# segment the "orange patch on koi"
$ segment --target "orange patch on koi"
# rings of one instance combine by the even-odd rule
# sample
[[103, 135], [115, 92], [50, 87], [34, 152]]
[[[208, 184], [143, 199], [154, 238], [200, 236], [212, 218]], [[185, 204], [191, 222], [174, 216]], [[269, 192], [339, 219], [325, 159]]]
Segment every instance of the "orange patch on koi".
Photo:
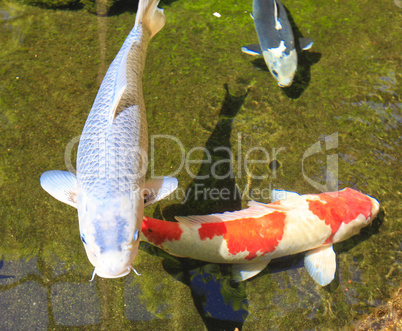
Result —
[[[245, 258], [250, 260], [256, 257], [259, 250], [265, 254], [274, 251], [282, 238], [284, 231], [286, 213], [276, 211], [257, 218], [247, 218], [225, 222], [213, 223], [202, 223], [199, 231], [199, 235], [201, 240], [211, 239], [216, 236], [223, 236], [223, 239], [226, 241], [229, 252], [234, 255], [241, 252], [248, 251], [249, 253]], [[245, 241], [245, 232], [247, 232], [247, 241]]]
[[319, 200], [307, 200], [309, 204], [309, 210], [331, 227], [332, 235], [336, 233], [341, 225], [343, 223], [347, 224], [357, 218], [360, 213], [366, 218], [370, 217], [372, 204], [368, 197], [354, 190], [348, 188], [343, 191], [319, 194]]
[[[179, 223], [175, 222], [169, 222], [155, 219], [146, 217], [145, 216], [143, 220], [142, 231], [143, 233], [150, 242], [156, 245], [160, 245], [167, 240], [171, 241], [175, 240], [179, 240], [183, 231], [180, 229]], [[154, 232], [150, 229], [158, 229], [158, 232]]]
[[219, 222], [221, 223], [203, 223], [198, 231], [199, 231], [200, 240], [211, 239], [215, 236], [220, 236], [225, 235], [227, 231], [226, 226], [224, 222]]

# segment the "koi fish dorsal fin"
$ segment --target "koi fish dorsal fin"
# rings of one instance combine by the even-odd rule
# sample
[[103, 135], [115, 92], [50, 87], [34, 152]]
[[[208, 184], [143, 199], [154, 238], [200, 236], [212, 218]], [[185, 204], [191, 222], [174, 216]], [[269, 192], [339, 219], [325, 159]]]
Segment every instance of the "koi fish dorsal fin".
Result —
[[175, 216], [174, 218], [180, 223], [188, 227], [192, 227], [197, 226], [204, 223], [219, 223], [223, 222], [222, 218], [220, 217], [225, 214], [212, 214], [210, 215], [204, 215], [184, 216]]
[[280, 14], [279, 12], [278, 5], [276, 0], [272, 1], [274, 2], [274, 11], [275, 25], [275, 29], [278, 30], [282, 29], [282, 26], [279, 19]]
[[130, 49], [127, 49], [125, 53], [123, 53], [122, 58], [118, 66], [117, 72], [116, 75], [117, 76], [113, 87], [112, 107], [111, 108], [112, 110], [111, 115], [112, 113], [111, 124], [117, 115], [117, 109], [123, 95], [126, 89], [127, 85], [127, 62], [128, 54]]
[[278, 211], [289, 211], [290, 209], [289, 207], [280, 205], [281, 204], [267, 204], [259, 202], [253, 201], [249, 201], [247, 205], [251, 208], [263, 210], [265, 211], [265, 214], [269, 212]]
[[234, 279], [239, 281], [243, 281], [255, 276], [259, 273], [264, 269], [265, 269], [268, 264], [271, 261], [268, 259], [266, 260], [261, 260], [257, 262], [249, 263], [234, 264], [232, 267], [232, 274]]
[[[113, 91], [110, 111], [108, 116], [108, 122], [112, 125], [117, 115], [117, 110], [122, 97], [126, 89], [127, 85], [127, 60], [129, 52], [131, 48], [131, 44], [130, 47], [126, 47], [125, 49], [121, 49], [113, 62], [118, 61], [117, 66], [114, 73], [113, 72], [114, 78], [114, 82], [112, 86]], [[109, 67], [109, 69], [106, 74], [107, 76], [111, 67]]]
[[250, 201], [248, 204], [249, 208], [243, 209], [238, 211], [221, 213], [219, 214], [202, 215], [186, 216], [175, 216], [175, 219], [179, 222], [188, 226], [194, 226], [199, 225], [203, 223], [213, 223], [228, 222], [232, 221], [248, 219], [253, 218], [259, 218], [269, 213], [277, 211], [286, 211], [290, 208], [279, 205], [275, 205], [271, 206], [266, 204], [253, 201]]
[[279, 190], [273, 189], [275, 190], [272, 190], [271, 198], [271, 202], [274, 202], [280, 200], [292, 198], [300, 196], [298, 193], [284, 190]]
[[[139, 7], [136, 16], [135, 26], [130, 33], [129, 37], [132, 36], [133, 31], [141, 24], [146, 27], [150, 34], [151, 39], [164, 25], [166, 21], [166, 17], [163, 13], [163, 10], [157, 7], [159, 0], [143, 0], [139, 2]], [[117, 110], [122, 97], [127, 87], [127, 61], [128, 55], [131, 50], [131, 42], [125, 49], [121, 49], [118, 55], [119, 56], [121, 51], [121, 56], [118, 63], [115, 81], [113, 88], [112, 104], [110, 114], [109, 122], [112, 123], [118, 114]], [[132, 42], [134, 42], [133, 37]], [[115, 60], [116, 62], [117, 56]]]

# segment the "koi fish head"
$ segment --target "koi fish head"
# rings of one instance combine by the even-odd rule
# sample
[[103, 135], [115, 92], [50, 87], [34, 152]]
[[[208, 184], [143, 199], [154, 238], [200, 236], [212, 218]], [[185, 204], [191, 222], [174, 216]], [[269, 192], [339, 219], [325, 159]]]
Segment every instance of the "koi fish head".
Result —
[[78, 211], [81, 239], [84, 245], [89, 261], [95, 267], [94, 274], [104, 278], [115, 278], [122, 277], [130, 273], [133, 268], [131, 265], [135, 258], [137, 253], [140, 240], [140, 234], [143, 215], [143, 199], [141, 209], [141, 199], [133, 199], [123, 196], [111, 199], [102, 199], [96, 198], [90, 199], [83, 193], [78, 200]]
[[283, 39], [280, 44], [277, 48], [270, 48], [263, 50], [263, 56], [266, 63], [271, 73], [277, 81], [280, 87], [286, 87], [291, 85], [297, 68], [297, 54], [295, 48], [287, 53], [286, 48]]
[[[377, 215], [379, 211], [380, 207], [379, 202], [375, 199], [369, 196], [356, 191], [353, 192], [354, 197], [349, 204], [351, 213], [352, 211], [359, 214], [351, 221], [349, 223], [343, 222], [334, 236], [333, 239], [334, 242], [339, 242], [348, 239], [353, 236], [359, 233], [361, 229], [371, 224]], [[346, 191], [340, 191], [340, 193]]]
[[365, 225], [371, 224], [371, 223], [376, 217], [380, 209], [380, 205], [378, 201], [374, 198], [370, 196], [366, 195], [364, 196], [371, 200], [371, 212], [370, 217], [366, 220], [366, 224]]
[[362, 228], [370, 224], [375, 218], [379, 211], [380, 206], [377, 200], [369, 196], [349, 188], [344, 188], [346, 189], [336, 192], [318, 194], [314, 200], [307, 199], [310, 211], [331, 227], [331, 236], [328, 243], [334, 243], [343, 241], [359, 233]]

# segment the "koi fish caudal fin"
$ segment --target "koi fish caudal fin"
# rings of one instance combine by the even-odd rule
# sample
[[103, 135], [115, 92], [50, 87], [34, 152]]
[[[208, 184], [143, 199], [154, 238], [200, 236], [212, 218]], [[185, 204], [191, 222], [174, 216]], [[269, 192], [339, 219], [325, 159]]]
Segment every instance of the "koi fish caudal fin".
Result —
[[136, 17], [135, 25], [143, 24], [147, 28], [151, 35], [150, 36], [151, 38], [161, 30], [165, 24], [166, 18], [163, 13], [163, 9], [157, 8], [159, 0], [140, 0]]

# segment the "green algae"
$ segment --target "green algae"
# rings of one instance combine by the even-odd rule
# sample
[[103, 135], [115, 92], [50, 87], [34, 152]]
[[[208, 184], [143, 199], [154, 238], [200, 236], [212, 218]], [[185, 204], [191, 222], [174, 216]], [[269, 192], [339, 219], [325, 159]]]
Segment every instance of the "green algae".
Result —
[[[250, 15], [251, 3], [212, 1], [199, 2], [176, 1], [164, 5], [168, 24], [150, 43], [144, 77], [144, 96], [146, 101], [150, 140], [154, 137], [154, 153], [151, 165], [155, 175], [170, 175], [180, 167], [182, 151], [176, 140], [159, 138], [155, 135], [168, 135], [181, 142], [186, 155], [196, 146], [212, 150], [220, 144], [232, 148], [233, 177], [223, 183], [246, 193], [235, 205], [244, 207], [249, 196], [255, 193], [255, 199], [265, 202], [270, 198], [256, 193], [256, 189], [281, 188], [300, 193], [318, 193], [317, 189], [307, 183], [302, 173], [325, 185], [323, 169], [328, 155], [337, 154], [339, 186], [356, 188], [380, 200], [381, 211], [375, 223], [348, 241], [335, 246], [338, 266], [336, 279], [326, 289], [316, 285], [302, 268], [277, 272], [274, 264], [246, 283], [247, 313], [243, 326], [244, 330], [334, 328], [350, 327], [363, 315], [370, 312], [388, 297], [401, 282], [400, 151], [400, 59], [401, 11], [391, 2], [296, 1], [285, 4], [303, 35], [315, 40], [306, 62], [315, 54], [320, 54], [308, 69], [309, 81], [301, 80], [297, 91], [280, 89], [267, 70], [239, 50], [242, 45], [256, 42], [257, 38]], [[134, 15], [130, 11], [101, 19], [84, 11], [48, 10], [2, 1], [0, 8], [16, 14], [16, 19], [0, 27], [0, 127], [2, 131], [0, 145], [1, 229], [0, 256], [6, 261], [40, 257], [40, 285], [50, 291], [54, 280], [51, 274], [62, 260], [66, 282], [83, 284], [89, 280], [92, 270], [80, 241], [76, 211], [56, 201], [40, 188], [39, 179], [41, 172], [52, 169], [65, 169], [64, 151], [70, 140], [80, 134], [103, 75], [133, 25]], [[162, 253], [143, 248], [134, 265], [144, 275], [130, 279], [127, 285], [123, 280], [96, 280], [98, 294], [101, 299], [99, 325], [111, 328], [204, 329], [206, 318], [192, 294], [189, 283], [180, 281], [181, 261]], [[192, 201], [182, 207], [183, 195], [174, 195], [145, 210], [148, 216], [171, 218], [178, 213], [223, 211], [234, 206], [230, 201]], [[148, 321], [128, 321], [123, 302], [123, 287], [139, 287], [139, 300], [153, 318]], [[194, 162], [177, 173], [181, 192], [196, 185], [190, 173], [206, 175], [212, 169]], [[276, 172], [271, 171], [267, 162], [244, 165], [248, 150], [263, 146], [280, 165]], [[306, 148], [338, 131], [338, 146], [328, 152], [325, 148], [302, 163]], [[189, 158], [205, 160], [205, 153], [197, 151]], [[215, 161], [224, 161], [227, 156], [211, 153]], [[199, 183], [212, 187], [217, 184], [211, 178]], [[263, 159], [264, 155], [256, 151], [250, 158]], [[390, 82], [384, 83], [384, 77], [393, 77]], [[221, 13], [221, 18], [213, 16], [214, 11]], [[388, 84], [388, 88], [378, 88], [381, 84]], [[52, 316], [50, 299], [48, 315]]]

